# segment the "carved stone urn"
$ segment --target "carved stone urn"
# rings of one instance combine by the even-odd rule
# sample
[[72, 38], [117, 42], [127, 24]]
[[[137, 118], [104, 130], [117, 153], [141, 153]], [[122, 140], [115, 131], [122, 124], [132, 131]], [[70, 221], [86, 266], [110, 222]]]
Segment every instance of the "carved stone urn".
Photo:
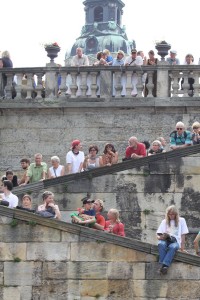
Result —
[[162, 41], [158, 43], [157, 42], [155, 48], [159, 51], [157, 52], [159, 56], [160, 55], [161, 57], [161, 61], [165, 61], [165, 56], [168, 55], [168, 51], [171, 49], [171, 45], [169, 44], [165, 41]]
[[45, 50], [47, 53], [47, 55], [50, 59], [50, 63], [53, 63], [55, 58], [58, 56], [58, 52], [60, 51], [60, 47], [59, 46], [49, 45], [47, 46], [45, 46]]

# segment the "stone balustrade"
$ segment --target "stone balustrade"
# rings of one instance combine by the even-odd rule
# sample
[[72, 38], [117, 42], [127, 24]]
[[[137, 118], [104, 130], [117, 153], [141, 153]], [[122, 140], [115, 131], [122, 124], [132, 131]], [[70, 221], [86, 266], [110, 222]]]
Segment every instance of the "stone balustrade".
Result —
[[[133, 84], [135, 83], [137, 90], [137, 98], [146, 96], [147, 98], [158, 97], [186, 97], [190, 96], [199, 97], [199, 89], [200, 65], [178, 65], [172, 66], [165, 63], [160, 61], [158, 66], [124, 67], [105, 66], [73, 67], [63, 67], [59, 68], [55, 64], [51, 64], [47, 67], [41, 68], [24, 68], [4, 69], [0, 70], [0, 81], [3, 73], [7, 76], [7, 84], [5, 88], [6, 99], [33, 99], [40, 100], [43, 98], [53, 99], [58, 97], [63, 99], [76, 98], [99, 98], [110, 99], [111, 97], [120, 98], [122, 97], [129, 98], [133, 96]], [[144, 95], [144, 84], [146, 75], [148, 79], [146, 86], [148, 90], [148, 95]]]

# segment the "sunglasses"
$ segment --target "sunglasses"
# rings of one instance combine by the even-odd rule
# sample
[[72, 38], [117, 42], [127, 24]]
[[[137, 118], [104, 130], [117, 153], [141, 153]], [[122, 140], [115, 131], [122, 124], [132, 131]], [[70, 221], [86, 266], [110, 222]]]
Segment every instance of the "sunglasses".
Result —
[[176, 128], [176, 130], [183, 130], [183, 128]]

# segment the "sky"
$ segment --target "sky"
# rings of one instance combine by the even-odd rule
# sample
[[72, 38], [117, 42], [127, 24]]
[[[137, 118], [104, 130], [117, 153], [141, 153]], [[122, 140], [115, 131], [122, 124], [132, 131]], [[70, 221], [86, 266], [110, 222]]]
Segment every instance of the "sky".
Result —
[[[83, 0], [58, 0], [54, 1], [44, 0], [26, 1], [28, 0], [7, 0], [1, 2], [1, 16], [0, 20], [1, 28], [1, 34], [0, 51], [9, 50], [14, 67], [44, 67], [49, 61], [43, 45], [50, 42], [56, 42], [60, 45], [61, 49], [55, 62], [64, 66], [65, 51], [69, 52], [74, 42], [80, 35], [82, 26], [85, 25], [85, 17]], [[180, 0], [170, 0], [166, 1], [158, 0], [144, 0], [140, 2], [133, 0], [121, 0], [125, 3], [124, 12], [122, 18], [122, 25], [126, 25], [126, 32], [129, 40], [135, 40], [137, 50], [143, 50], [146, 56], [149, 50], [155, 50], [155, 42], [163, 39], [170, 43], [172, 49], [177, 50], [177, 56], [183, 64], [186, 53], [193, 53], [196, 63], [198, 63], [200, 56], [199, 23], [199, 16], [200, 0], [191, 0], [187, 3]]]

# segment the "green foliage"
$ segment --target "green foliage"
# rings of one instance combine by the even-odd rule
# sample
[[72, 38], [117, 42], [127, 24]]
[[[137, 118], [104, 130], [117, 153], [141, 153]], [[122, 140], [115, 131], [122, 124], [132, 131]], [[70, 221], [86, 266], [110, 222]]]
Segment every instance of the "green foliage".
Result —
[[65, 184], [63, 186], [63, 193], [69, 192], [68, 191], [68, 186], [69, 185]]
[[14, 257], [13, 261], [16, 262], [21, 262], [21, 259], [18, 257]]
[[28, 224], [32, 226], [34, 226], [38, 223], [35, 221], [31, 220], [27, 222], [29, 223]]
[[96, 294], [95, 297], [97, 299], [101, 297], [101, 295], [100, 294]]
[[96, 243], [100, 244], [101, 243], [105, 243], [105, 242], [100, 240], [96, 240]]
[[89, 180], [92, 180], [93, 176], [90, 172], [87, 176]]
[[143, 212], [145, 215], [149, 215], [149, 214], [154, 212], [154, 210], [144, 209]]
[[18, 225], [18, 221], [16, 219], [12, 219], [12, 221], [8, 224], [12, 227], [16, 227]]
[[150, 175], [150, 172], [146, 170], [143, 171], [143, 176], [147, 177], [148, 176]]

